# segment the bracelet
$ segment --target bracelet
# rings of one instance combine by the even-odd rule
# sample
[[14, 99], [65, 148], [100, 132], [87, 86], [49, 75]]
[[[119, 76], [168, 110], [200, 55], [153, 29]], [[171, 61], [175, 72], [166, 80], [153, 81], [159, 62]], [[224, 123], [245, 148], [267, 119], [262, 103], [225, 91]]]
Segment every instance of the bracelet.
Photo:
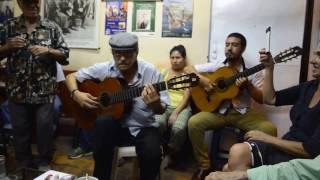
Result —
[[76, 91], [78, 91], [78, 89], [73, 89], [75, 90], [72, 90], [70, 95], [71, 97], [72, 98], [73, 98]]

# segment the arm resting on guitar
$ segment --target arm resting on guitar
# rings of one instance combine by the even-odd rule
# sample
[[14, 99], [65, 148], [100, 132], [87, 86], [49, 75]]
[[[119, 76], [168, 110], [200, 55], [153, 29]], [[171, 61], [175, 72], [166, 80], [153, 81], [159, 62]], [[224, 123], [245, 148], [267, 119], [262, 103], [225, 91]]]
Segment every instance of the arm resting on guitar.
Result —
[[189, 65], [185, 67], [184, 70], [187, 73], [195, 73], [200, 79], [199, 84], [203, 87], [205, 87], [209, 85], [210, 81], [210, 79], [202, 75], [197, 71], [193, 65]]
[[95, 109], [100, 107], [100, 105], [99, 98], [97, 97], [92, 96], [90, 93], [80, 91], [78, 86], [77, 81], [75, 74], [76, 73], [70, 73], [66, 78], [66, 84], [68, 88], [71, 93], [71, 98], [79, 104], [82, 108], [89, 109]]
[[76, 75], [75, 77], [76, 72], [72, 73], [68, 75], [67, 75], [66, 79], [66, 83], [67, 87], [71, 94], [72, 92], [75, 93], [75, 90], [78, 90], [77, 80], [76, 79]]

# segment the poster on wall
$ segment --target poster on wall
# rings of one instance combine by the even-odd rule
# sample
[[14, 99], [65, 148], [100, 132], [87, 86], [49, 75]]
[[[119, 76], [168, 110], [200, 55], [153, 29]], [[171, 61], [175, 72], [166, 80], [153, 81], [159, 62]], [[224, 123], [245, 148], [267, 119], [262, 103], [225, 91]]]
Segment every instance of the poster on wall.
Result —
[[105, 30], [105, 34], [110, 35], [120, 32], [125, 32], [127, 29], [127, 18], [128, 6], [128, 2], [124, 2], [121, 0], [114, 0], [112, 1], [107, 1], [106, 4], [106, 15]]
[[154, 2], [136, 2], [135, 1], [133, 10], [132, 27], [132, 32], [139, 32], [140, 35], [144, 34], [145, 35], [154, 35], [155, 31], [155, 19], [156, 3]]
[[99, 17], [98, 10], [98, 6], [99, 0], [72, 0], [74, 1], [62, 0], [59, 1], [55, 0], [46, 0], [44, 6], [44, 17], [45, 17], [57, 23], [61, 28], [69, 47], [74, 48], [98, 48], [99, 44], [98, 37], [99, 28], [98, 21]]
[[162, 33], [162, 37], [180, 37], [191, 38], [192, 36], [193, 13], [193, 0], [164, 0], [163, 3], [163, 12]]
[[0, 23], [2, 23], [6, 20], [13, 17], [14, 13], [13, 15], [13, 0], [0, 0]]

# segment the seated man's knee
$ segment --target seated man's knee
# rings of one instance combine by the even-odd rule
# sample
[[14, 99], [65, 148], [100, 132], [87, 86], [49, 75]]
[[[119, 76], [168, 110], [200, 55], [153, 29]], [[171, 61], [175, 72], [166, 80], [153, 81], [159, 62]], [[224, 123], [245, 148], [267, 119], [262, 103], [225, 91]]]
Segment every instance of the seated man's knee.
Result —
[[229, 172], [230, 171], [229, 168], [228, 163], [227, 163], [223, 166], [222, 171], [225, 172]]
[[149, 147], [149, 148], [144, 150], [145, 152], [149, 152], [147, 153], [140, 153], [140, 155], [138, 156], [142, 157], [140, 158], [148, 162], [150, 162], [157, 161], [161, 159], [162, 153], [160, 146], [160, 145], [157, 147]]
[[230, 149], [229, 154], [229, 159], [235, 157], [240, 157], [244, 155], [250, 154], [250, 150], [248, 145], [244, 143], [236, 143], [238, 144], [234, 144]]
[[192, 130], [197, 129], [198, 126], [199, 128], [199, 122], [197, 118], [198, 117], [193, 116], [189, 119], [188, 123], [188, 127], [189, 131], [194, 131]]
[[240, 143], [233, 145], [230, 149], [229, 153], [228, 166], [228, 170], [230, 171], [239, 170], [243, 170], [248, 168], [249, 166], [250, 168], [251, 162], [250, 149], [248, 145], [244, 143]]

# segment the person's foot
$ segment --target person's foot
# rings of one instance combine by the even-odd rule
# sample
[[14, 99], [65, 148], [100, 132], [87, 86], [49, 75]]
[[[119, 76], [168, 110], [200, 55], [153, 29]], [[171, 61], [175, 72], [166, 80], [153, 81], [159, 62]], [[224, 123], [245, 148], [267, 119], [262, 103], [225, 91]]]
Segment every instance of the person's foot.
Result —
[[193, 175], [191, 179], [192, 180], [204, 180], [207, 175], [211, 172], [212, 172], [214, 171], [210, 168], [206, 169], [198, 169]]
[[94, 153], [90, 150], [85, 150], [80, 147], [77, 148], [73, 150], [71, 150], [73, 151], [69, 153], [68, 156], [69, 159], [75, 159], [85, 156], [89, 156], [93, 154]]
[[75, 31], [79, 31], [78, 30], [76, 27], [72, 26], [68, 28]]

